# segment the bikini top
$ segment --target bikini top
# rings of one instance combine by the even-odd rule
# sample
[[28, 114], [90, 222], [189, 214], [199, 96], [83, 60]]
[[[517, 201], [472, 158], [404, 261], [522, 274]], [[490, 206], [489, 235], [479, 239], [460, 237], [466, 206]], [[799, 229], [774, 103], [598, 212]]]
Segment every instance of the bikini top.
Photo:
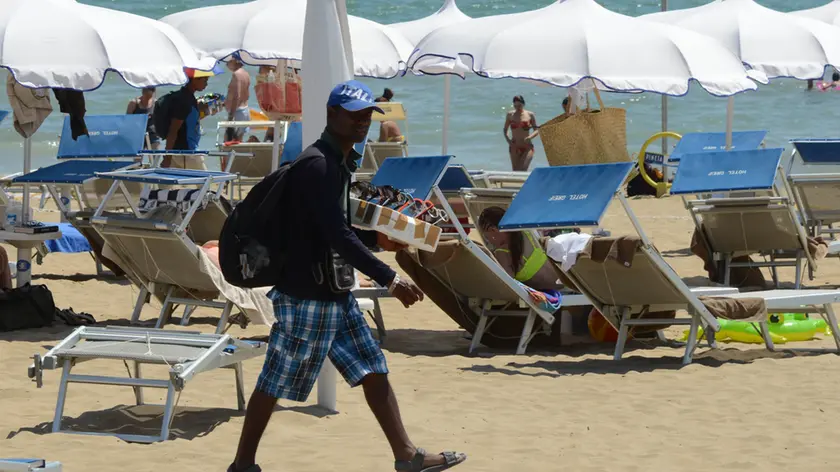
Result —
[[511, 129], [517, 129], [521, 128], [526, 130], [530, 129], [530, 121], [522, 121], [520, 122], [511, 122], [510, 125]]
[[[520, 269], [514, 276], [515, 280], [524, 283], [536, 276], [543, 266], [548, 261], [548, 257], [546, 253], [540, 246], [530, 232], [523, 232], [529, 242], [531, 247], [531, 252], [527, 256], [523, 254], [522, 259], [522, 265]], [[496, 249], [496, 251], [506, 252], [510, 253], [509, 249]]]

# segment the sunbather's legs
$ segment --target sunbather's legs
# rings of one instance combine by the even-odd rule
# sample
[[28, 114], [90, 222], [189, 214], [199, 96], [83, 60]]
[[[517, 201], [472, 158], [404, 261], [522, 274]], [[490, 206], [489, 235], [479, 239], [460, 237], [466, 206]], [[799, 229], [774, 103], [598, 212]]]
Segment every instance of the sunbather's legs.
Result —
[[[361, 381], [367, 403], [380, 425], [391, 447], [396, 460], [412, 460], [417, 450], [408, 436], [401, 418], [398, 402], [388, 379], [387, 375], [375, 374], [370, 374]], [[444, 457], [438, 454], [426, 454], [423, 464], [427, 467], [444, 463]]]

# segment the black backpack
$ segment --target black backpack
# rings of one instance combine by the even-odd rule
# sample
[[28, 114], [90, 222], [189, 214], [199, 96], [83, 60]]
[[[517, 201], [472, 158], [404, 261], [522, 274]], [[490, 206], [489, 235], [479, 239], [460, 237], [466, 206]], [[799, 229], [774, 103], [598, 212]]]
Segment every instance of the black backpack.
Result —
[[172, 91], [156, 100], [152, 114], [152, 123], [157, 134], [161, 139], [165, 139], [168, 135], [171, 119], [171, 104], [175, 94], [179, 93], [182, 90], [178, 90]]
[[320, 153], [301, 155], [298, 159], [283, 164], [252, 188], [244, 200], [238, 203], [227, 218], [221, 232], [219, 240], [219, 264], [226, 281], [238, 287], [249, 288], [273, 286], [281, 274], [286, 257], [283, 234], [279, 230], [281, 219], [281, 202], [291, 169], [298, 163], [313, 157], [321, 157]]

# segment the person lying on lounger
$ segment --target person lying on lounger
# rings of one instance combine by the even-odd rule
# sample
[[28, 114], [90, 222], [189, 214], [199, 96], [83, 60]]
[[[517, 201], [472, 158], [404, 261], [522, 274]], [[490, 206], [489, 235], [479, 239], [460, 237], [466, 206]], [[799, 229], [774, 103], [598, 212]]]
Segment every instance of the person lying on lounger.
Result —
[[536, 290], [547, 291], [557, 290], [560, 286], [557, 273], [540, 244], [530, 232], [501, 232], [498, 226], [506, 211], [499, 207], [489, 207], [482, 212], [479, 218], [478, 226], [484, 239], [502, 268], [516, 280]]

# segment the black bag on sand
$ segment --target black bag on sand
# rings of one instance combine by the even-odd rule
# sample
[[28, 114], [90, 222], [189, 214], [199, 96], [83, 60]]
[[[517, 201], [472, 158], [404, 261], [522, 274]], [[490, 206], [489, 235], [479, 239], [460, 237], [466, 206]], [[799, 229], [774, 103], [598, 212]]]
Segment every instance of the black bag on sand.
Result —
[[44, 327], [53, 325], [56, 309], [51, 291], [44, 285], [33, 285], [27, 284], [25, 286], [0, 292], [0, 331], [9, 331]]
[[285, 163], [258, 183], [247, 195], [245, 199], [238, 203], [226, 219], [219, 238], [219, 265], [226, 281], [237, 287], [250, 288], [273, 286], [281, 272], [286, 256], [283, 232], [275, 229], [282, 226], [283, 217], [281, 201], [290, 171], [298, 163], [321, 154], [304, 155], [293, 161]]

